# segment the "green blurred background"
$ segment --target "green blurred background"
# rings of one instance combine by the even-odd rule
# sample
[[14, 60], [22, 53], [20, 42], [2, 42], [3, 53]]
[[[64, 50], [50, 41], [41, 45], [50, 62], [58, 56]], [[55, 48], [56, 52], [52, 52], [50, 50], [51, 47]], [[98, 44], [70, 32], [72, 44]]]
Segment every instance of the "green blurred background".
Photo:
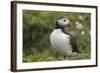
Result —
[[77, 54], [77, 55], [72, 57], [72, 60], [76, 60], [89, 59], [91, 58], [91, 49], [90, 45], [91, 41], [89, 40], [91, 40], [90, 35], [90, 31], [91, 27], [90, 29], [91, 23], [90, 23], [91, 18], [91, 14], [89, 13], [84, 13], [68, 12], [61, 12], [47, 11], [43, 11], [27, 10], [23, 10], [23, 62], [34, 62], [51, 61], [58, 61], [63, 60], [63, 57], [59, 55], [57, 58], [53, 52], [53, 49], [50, 43], [49, 36], [50, 38], [50, 34], [55, 28], [56, 22], [59, 17], [66, 16], [70, 18], [68, 19], [70, 19], [77, 22], [77, 23], [82, 25], [82, 28], [81, 29], [77, 29], [71, 30], [73, 36], [74, 35], [76, 37], [77, 41], [78, 48], [80, 49], [81, 53]]

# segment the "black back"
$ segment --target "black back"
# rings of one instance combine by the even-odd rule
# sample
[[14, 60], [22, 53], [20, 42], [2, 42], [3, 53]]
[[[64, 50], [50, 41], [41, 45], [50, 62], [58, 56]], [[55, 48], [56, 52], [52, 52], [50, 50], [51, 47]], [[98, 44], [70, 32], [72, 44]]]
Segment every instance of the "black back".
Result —
[[78, 48], [77, 47], [76, 40], [71, 34], [70, 37], [70, 43], [72, 48], [72, 52], [76, 52], [79, 53], [80, 52]]

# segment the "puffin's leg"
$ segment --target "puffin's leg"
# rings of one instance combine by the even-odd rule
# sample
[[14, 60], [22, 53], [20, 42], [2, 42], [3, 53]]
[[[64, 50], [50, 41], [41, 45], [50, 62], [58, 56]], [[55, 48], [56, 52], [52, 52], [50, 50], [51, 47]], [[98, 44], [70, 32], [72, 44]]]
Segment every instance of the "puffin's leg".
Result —
[[68, 58], [65, 54], [63, 57], [64, 57], [64, 60], [68, 60]]
[[64, 56], [63, 56], [65, 60], [66, 58], [65, 54]]
[[65, 60], [71, 60], [72, 59], [71, 56], [67, 56], [65, 55], [63, 56]]

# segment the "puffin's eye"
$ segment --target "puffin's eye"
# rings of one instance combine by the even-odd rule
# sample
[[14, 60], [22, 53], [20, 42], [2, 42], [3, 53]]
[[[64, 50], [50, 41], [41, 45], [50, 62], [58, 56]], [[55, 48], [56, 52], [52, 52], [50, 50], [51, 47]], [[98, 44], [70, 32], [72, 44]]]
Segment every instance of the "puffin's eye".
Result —
[[63, 21], [66, 22], [66, 20]]

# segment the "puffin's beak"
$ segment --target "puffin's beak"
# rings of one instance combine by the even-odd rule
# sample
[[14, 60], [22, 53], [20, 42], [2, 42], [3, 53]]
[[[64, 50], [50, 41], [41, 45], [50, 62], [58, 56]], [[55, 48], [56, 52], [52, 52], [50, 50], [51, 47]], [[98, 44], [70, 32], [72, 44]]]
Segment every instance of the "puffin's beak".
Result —
[[70, 28], [74, 28], [75, 26], [75, 22], [71, 21], [70, 21], [68, 25]]

